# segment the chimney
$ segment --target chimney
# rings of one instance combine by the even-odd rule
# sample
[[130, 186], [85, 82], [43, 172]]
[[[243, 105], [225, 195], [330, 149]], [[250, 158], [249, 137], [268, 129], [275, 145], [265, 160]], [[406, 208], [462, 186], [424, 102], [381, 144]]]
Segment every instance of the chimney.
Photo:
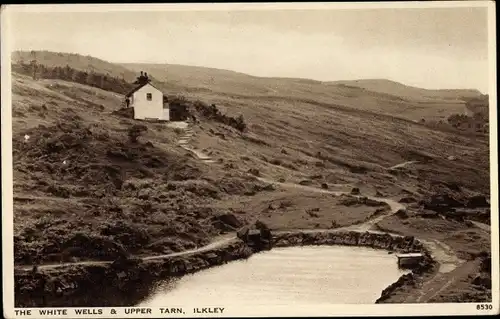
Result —
[[141, 76], [143, 76], [143, 71], [140, 71]]
[[144, 74], [147, 79], [148, 77], [147, 72]]

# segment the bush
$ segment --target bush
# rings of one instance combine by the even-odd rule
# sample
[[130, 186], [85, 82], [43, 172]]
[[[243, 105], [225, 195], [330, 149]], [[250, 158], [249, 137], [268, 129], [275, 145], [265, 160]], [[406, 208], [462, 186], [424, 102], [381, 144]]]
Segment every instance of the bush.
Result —
[[142, 134], [148, 130], [146, 126], [142, 125], [138, 125], [136, 124], [129, 128], [128, 133], [129, 138], [131, 143], [136, 143], [138, 139]]
[[247, 126], [244, 119], [242, 115], [240, 115], [236, 118], [229, 116], [225, 114], [222, 114], [215, 104], [209, 105], [205, 103], [200, 101], [196, 101], [193, 105], [196, 110], [205, 118], [214, 120], [232, 127], [236, 129], [241, 132], [243, 132], [246, 130]]
[[245, 131], [246, 129], [246, 123], [245, 123], [243, 115], [239, 115], [236, 120], [235, 128], [239, 130], [240, 131]]

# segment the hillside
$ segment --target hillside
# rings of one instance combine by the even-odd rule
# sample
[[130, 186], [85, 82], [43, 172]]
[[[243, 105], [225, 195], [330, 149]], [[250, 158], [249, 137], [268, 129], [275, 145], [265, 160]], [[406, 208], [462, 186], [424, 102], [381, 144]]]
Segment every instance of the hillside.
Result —
[[36, 58], [37, 63], [52, 67], [58, 66], [61, 67], [68, 65], [77, 70], [96, 71], [109, 74], [117, 77], [124, 78], [128, 81], [132, 81], [135, 80], [136, 74], [130, 70], [117, 64], [110, 63], [100, 59], [89, 56], [85, 56], [77, 54], [46, 51], [14, 51], [11, 58], [13, 63], [23, 61], [27, 63]]
[[222, 95], [247, 98], [249, 97], [267, 100], [285, 99], [289, 98], [309, 100], [400, 117], [416, 121], [425, 120], [444, 120], [452, 114], [466, 114], [465, 99], [481, 96], [480, 92], [473, 90], [427, 90], [408, 86], [387, 80], [372, 80], [325, 82], [304, 79], [282, 78], [265, 78], [252, 76], [232, 71], [209, 68], [167, 64], [115, 64], [91, 57], [72, 54], [43, 51], [37, 51], [34, 56], [29, 52], [18, 52], [13, 53], [13, 62], [23, 61], [29, 62], [35, 55], [38, 62], [50, 66], [63, 66], [68, 65], [76, 70], [97, 71], [131, 82], [139, 71], [146, 71], [156, 80], [163, 83], [163, 88], [172, 94], [188, 93], [195, 98], [210, 98]]
[[469, 90], [461, 89], [449, 90], [451, 89], [433, 90], [425, 89], [409, 86], [393, 81], [382, 79], [363, 79], [365, 80], [343, 81], [328, 82], [332, 85], [343, 85], [361, 88], [369, 91], [403, 97], [423, 102], [429, 102], [433, 99], [440, 100], [444, 103], [451, 102], [463, 101], [467, 99], [480, 96], [482, 94], [477, 90]]
[[[116, 65], [92, 58], [81, 58], [77, 64], [66, 58], [59, 62], [76, 69], [104, 63], [98, 72], [118, 76], [127, 70], [136, 76], [139, 69], [148, 72], [169, 95], [178, 95], [177, 103], [183, 103], [194, 117], [192, 145], [210, 155], [215, 163], [201, 163], [177, 144], [182, 132], [165, 124], [134, 121], [116, 114], [123, 100], [123, 95], [72, 81], [53, 79], [35, 79], [21, 74], [13, 73], [13, 124], [16, 263], [29, 263], [34, 257], [44, 261], [68, 258], [114, 259], [121, 254], [143, 255], [182, 250], [205, 244], [212, 238], [258, 219], [275, 229], [298, 229], [327, 228], [357, 224], [381, 212], [380, 207], [348, 196], [336, 197], [309, 188], [359, 192], [364, 196], [378, 196], [406, 203], [408, 210], [376, 226], [395, 233], [408, 234], [442, 242], [464, 260], [475, 261], [481, 251], [489, 251], [489, 234], [470, 221], [489, 224], [489, 148], [488, 135], [435, 128], [416, 122], [424, 116], [428, 119], [446, 118], [453, 112], [465, 112], [466, 100], [454, 101], [453, 94], [468, 95], [462, 91], [429, 92], [392, 83], [368, 88], [298, 79], [259, 78], [229, 71], [166, 65]], [[128, 133], [138, 123], [148, 129], [136, 142], [129, 139]], [[485, 110], [485, 97], [468, 106]], [[241, 119], [244, 129], [239, 129], [226, 119]], [[46, 53], [46, 63], [57, 64], [51, 53]], [[279, 182], [281, 187], [270, 186], [264, 181]], [[469, 283], [473, 280], [466, 274], [460, 280]], [[105, 250], [104, 255], [92, 255], [95, 250]], [[421, 96], [433, 103], [420, 103]]]

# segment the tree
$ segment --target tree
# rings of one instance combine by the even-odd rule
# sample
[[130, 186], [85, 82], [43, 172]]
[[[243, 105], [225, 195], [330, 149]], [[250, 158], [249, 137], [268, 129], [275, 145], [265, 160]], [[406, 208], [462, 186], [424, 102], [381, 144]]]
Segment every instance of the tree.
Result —
[[87, 73], [87, 76], [85, 80], [85, 84], [91, 86], [93, 82], [93, 72], [89, 72], [91, 73]]
[[49, 76], [49, 71], [45, 65], [41, 64], [39, 64], [38, 69], [38, 77], [41, 78], [48, 78]]
[[103, 75], [101, 78], [101, 84], [100, 88], [103, 89], [107, 89], [108, 87], [107, 83], [108, 81], [108, 77], [107, 75]]
[[81, 84], [85, 84], [85, 82], [87, 78], [88, 75], [85, 72], [81, 71], [77, 71], [75, 77], [76, 82], [80, 83]]
[[64, 70], [64, 79], [68, 81], [72, 81], [73, 77], [74, 69], [73, 69], [68, 65], [67, 64]]
[[37, 76], [37, 71], [38, 67], [37, 62], [36, 60], [32, 60], [30, 64], [31, 65], [31, 69], [32, 75], [33, 80], [36, 80]]

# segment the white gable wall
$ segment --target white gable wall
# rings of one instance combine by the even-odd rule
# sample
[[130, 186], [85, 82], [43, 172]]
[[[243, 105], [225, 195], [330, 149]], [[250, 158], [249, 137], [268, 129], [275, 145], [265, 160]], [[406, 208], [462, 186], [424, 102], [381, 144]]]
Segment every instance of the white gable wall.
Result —
[[[164, 115], [163, 108], [163, 93], [159, 90], [149, 84], [148, 84], [133, 93], [131, 101], [131, 106], [134, 107], [134, 119], [163, 119]], [[152, 97], [150, 101], [147, 100], [147, 93], [151, 93]]]
[[170, 120], [170, 112], [168, 106], [168, 104], [165, 104], [163, 110], [163, 115], [162, 119], [168, 121]]

